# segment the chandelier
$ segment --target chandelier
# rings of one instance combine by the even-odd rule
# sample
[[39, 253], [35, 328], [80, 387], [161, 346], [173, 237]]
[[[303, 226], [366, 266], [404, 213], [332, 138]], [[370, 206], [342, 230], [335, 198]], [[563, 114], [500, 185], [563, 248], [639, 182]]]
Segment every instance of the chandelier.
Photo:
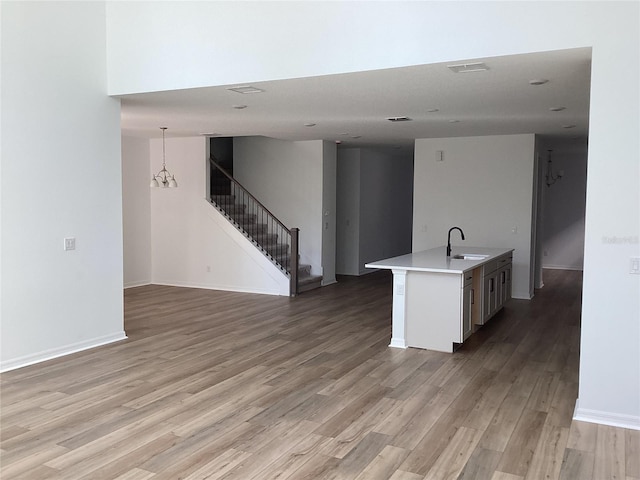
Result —
[[152, 178], [150, 183], [150, 187], [174, 188], [178, 186], [174, 176], [166, 169], [165, 146], [165, 131], [168, 127], [159, 127], [162, 131], [162, 144], [163, 158], [162, 169], [156, 175], [152, 175]]
[[551, 157], [552, 150], [548, 150], [548, 154], [547, 169], [545, 177], [546, 177], [546, 183], [548, 187], [556, 183], [556, 181], [561, 179], [564, 173], [562, 170], [558, 171], [557, 174], [553, 174], [553, 169]]

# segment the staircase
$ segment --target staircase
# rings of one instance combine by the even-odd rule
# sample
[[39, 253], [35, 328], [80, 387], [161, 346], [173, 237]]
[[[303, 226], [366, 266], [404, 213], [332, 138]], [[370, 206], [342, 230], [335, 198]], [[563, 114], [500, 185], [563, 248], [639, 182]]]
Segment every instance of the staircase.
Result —
[[280, 230], [274, 227], [272, 217], [251, 211], [246, 204], [238, 202], [235, 195], [227, 194], [223, 195], [211, 195], [211, 204], [221, 213], [241, 232], [268, 258], [285, 273], [291, 276], [290, 266], [297, 264], [297, 294], [321, 287], [322, 275], [311, 275], [311, 265], [304, 265], [297, 262], [291, 262], [291, 247], [285, 239], [284, 243], [275, 232]]
[[321, 287], [322, 276], [316, 275], [311, 275], [311, 265], [303, 264], [299, 264], [298, 269], [298, 293], [302, 293], [311, 290]]

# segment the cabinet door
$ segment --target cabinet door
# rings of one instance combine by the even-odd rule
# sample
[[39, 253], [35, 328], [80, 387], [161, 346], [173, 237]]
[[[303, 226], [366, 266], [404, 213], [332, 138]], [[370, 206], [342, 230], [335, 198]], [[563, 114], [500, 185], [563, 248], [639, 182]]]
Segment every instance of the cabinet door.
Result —
[[497, 282], [498, 280], [497, 296], [496, 309], [501, 308], [506, 300], [506, 268], [501, 268], [498, 273]]
[[505, 291], [503, 301], [503, 303], [506, 302], [512, 298], [512, 264], [510, 263], [504, 267], [506, 280], [505, 283]]
[[483, 279], [483, 290], [482, 313], [482, 325], [489, 319], [491, 311], [490, 303], [491, 291], [490, 293], [491, 283], [491, 275], [486, 275]]
[[512, 264], [508, 263], [499, 270], [498, 277], [498, 295], [496, 307], [498, 309], [502, 307], [511, 297], [511, 282]]
[[463, 290], [462, 301], [462, 312], [461, 333], [461, 337], [463, 341], [467, 339], [471, 334], [472, 332], [472, 305], [474, 301], [474, 290], [471, 284], [464, 286]]
[[484, 277], [484, 284], [483, 289], [484, 293], [483, 302], [483, 323], [487, 321], [491, 317], [495, 311], [496, 307], [497, 295], [497, 272], [494, 272]]

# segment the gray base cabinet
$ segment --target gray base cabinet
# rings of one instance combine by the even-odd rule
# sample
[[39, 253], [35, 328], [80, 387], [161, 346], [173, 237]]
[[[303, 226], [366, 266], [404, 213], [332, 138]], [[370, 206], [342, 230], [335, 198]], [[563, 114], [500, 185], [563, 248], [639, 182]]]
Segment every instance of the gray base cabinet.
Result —
[[512, 252], [487, 263], [482, 266], [482, 281], [483, 287], [481, 315], [475, 319], [475, 323], [479, 325], [484, 325], [490, 318], [496, 314], [511, 297]]

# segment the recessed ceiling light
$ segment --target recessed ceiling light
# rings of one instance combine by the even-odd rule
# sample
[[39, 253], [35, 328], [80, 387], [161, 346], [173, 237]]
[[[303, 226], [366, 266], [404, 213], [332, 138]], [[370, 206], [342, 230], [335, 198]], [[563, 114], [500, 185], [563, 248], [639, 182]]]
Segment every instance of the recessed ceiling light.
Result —
[[563, 106], [559, 106], [557, 107], [553, 107], [549, 108], [549, 110], [555, 112], [562, 111], [566, 109], [567, 108]]
[[562, 128], [567, 129], [575, 128], [577, 126], [574, 124], [568, 124], [566, 125], [562, 125]]
[[316, 123], [312, 123], [311, 122], [307, 123], [304, 123], [304, 126], [307, 127], [311, 127], [316, 126]]
[[247, 108], [247, 105], [233, 105], [232, 107], [235, 109], [243, 109]]
[[343, 142], [340, 140], [336, 140], [335, 143], [339, 145], [340, 144]]
[[460, 121], [461, 120], [451, 119], [453, 120], [449, 120], [449, 123], [459, 123]]
[[432, 108], [427, 110], [428, 113], [434, 113], [439, 111], [439, 109], [437, 108]]
[[246, 94], [259, 93], [264, 92], [264, 90], [251, 86], [239, 86], [235, 87], [228, 88], [226, 89], [237, 93]]
[[485, 63], [479, 62], [473, 63], [466, 63], [446, 66], [455, 73], [466, 73], [486, 71], [489, 69]]
[[390, 121], [392, 122], [396, 122], [411, 121], [412, 119], [406, 116], [400, 116], [396, 117], [390, 117], [386, 119]]
[[549, 82], [549, 80], [545, 79], [532, 79], [534, 80], [530, 80], [529, 83], [531, 85], [541, 85], [545, 84]]

